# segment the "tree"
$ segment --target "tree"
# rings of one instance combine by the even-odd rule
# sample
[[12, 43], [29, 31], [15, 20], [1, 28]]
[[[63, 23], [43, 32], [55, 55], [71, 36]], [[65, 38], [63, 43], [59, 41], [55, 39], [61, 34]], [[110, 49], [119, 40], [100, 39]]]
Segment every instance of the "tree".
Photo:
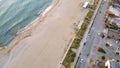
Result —
[[118, 59], [117, 62], [120, 62]]
[[119, 52], [116, 52], [116, 55], [119, 55]]
[[100, 62], [99, 64], [99, 68], [105, 68], [105, 62]]
[[117, 24], [113, 22], [112, 23], [110, 26], [112, 26], [109, 28], [113, 29], [118, 30], [119, 28]]
[[103, 48], [99, 48], [98, 51], [99, 52], [106, 54], [105, 50]]
[[105, 56], [102, 56], [101, 59], [104, 60], [105, 60]]
[[101, 32], [100, 35], [103, 39], [105, 36], [103, 32]]
[[106, 45], [108, 48], [110, 46], [107, 42]]

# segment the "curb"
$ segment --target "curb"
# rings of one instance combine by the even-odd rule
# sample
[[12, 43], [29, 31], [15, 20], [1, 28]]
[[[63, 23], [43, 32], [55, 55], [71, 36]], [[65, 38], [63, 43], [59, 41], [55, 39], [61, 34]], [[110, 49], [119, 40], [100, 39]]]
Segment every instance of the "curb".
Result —
[[100, 0], [94, 12], [94, 14], [91, 19], [90, 23], [87, 28], [83, 38], [81, 41], [80, 45], [82, 46], [80, 47], [79, 47], [77, 51], [79, 52], [77, 53], [75, 58], [77, 58], [77, 59], [75, 59], [73, 63], [74, 63], [72, 67], [70, 68], [74, 68], [77, 62], [77, 60], [79, 60], [78, 57], [79, 57], [80, 53], [80, 52], [82, 48], [83, 43], [87, 36], [90, 30], [96, 16], [99, 8], [102, 2], [102, 0]]

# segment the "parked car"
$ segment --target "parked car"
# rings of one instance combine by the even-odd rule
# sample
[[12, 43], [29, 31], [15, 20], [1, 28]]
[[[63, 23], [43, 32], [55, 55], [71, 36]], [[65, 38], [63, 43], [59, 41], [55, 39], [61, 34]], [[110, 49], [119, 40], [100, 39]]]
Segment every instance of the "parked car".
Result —
[[84, 59], [80, 59], [80, 63], [84, 63], [86, 61]]

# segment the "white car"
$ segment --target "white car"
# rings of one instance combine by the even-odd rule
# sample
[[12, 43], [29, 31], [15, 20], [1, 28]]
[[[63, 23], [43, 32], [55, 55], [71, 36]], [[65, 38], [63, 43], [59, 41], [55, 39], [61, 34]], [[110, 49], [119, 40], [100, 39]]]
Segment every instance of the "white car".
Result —
[[80, 59], [80, 63], [82, 63], [86, 61], [84, 59]]

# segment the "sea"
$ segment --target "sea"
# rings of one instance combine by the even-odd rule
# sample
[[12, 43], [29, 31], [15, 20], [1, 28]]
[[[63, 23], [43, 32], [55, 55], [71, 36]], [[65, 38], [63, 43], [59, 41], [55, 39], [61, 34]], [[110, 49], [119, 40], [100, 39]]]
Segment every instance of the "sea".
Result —
[[34, 22], [37, 18], [38, 20], [38, 17], [41, 17], [44, 12], [53, 2], [53, 0], [0, 0], [0, 47], [8, 46], [15, 38], [16, 37], [18, 32], [20, 31], [28, 25], [32, 23], [36, 23]]

